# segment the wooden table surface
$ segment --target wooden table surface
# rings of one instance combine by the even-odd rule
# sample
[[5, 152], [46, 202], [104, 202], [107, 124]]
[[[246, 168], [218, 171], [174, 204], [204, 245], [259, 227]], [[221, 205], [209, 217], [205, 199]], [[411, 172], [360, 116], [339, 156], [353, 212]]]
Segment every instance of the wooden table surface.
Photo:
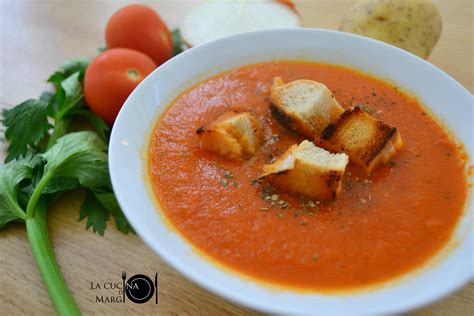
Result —
[[[65, 194], [49, 212], [49, 232], [60, 267], [81, 310], [86, 314], [120, 313], [174, 315], [182, 314], [201, 315], [240, 315], [257, 313], [226, 301], [197, 286], [183, 277], [151, 251], [136, 235], [121, 235], [110, 222], [104, 238], [85, 230], [85, 223], [77, 221], [83, 193], [79, 191]], [[45, 81], [62, 61], [77, 57], [94, 55], [98, 47], [104, 43], [103, 31], [109, 16], [129, 1], [89, 0], [0, 0], [0, 108], [10, 107], [30, 97], [37, 97], [46, 87]], [[0, 234], [0, 313], [4, 315], [17, 314], [54, 314], [54, 310], [29, 249], [24, 225], [14, 224], [6, 227]], [[443, 16], [443, 33], [429, 60], [455, 78], [472, 92], [474, 88], [473, 83], [473, 0], [437, 0], [437, 4]], [[128, 274], [142, 273], [152, 275], [159, 272], [159, 304], [108, 304], [95, 302], [96, 295], [108, 295], [115, 292], [108, 290], [91, 290], [91, 283], [120, 282], [121, 270], [126, 270]], [[336, 29], [350, 1], [313, 1], [296, 1], [306, 26]], [[474, 282], [455, 293], [433, 304], [411, 313], [415, 315], [474, 315]], [[196, 1], [155, 1], [144, 1], [158, 11], [171, 28], [178, 26], [185, 13]]]

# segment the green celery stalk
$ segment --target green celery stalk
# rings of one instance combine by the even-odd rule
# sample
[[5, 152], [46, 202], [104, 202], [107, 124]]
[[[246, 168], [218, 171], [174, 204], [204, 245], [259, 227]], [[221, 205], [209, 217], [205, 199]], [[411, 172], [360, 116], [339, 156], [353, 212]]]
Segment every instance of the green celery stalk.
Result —
[[39, 202], [33, 216], [26, 220], [27, 233], [31, 249], [36, 262], [45, 285], [49, 293], [51, 299], [59, 315], [81, 315], [80, 311], [65, 281], [57, 263], [52, 246], [49, 240], [47, 232], [46, 215], [46, 207], [42, 207]]

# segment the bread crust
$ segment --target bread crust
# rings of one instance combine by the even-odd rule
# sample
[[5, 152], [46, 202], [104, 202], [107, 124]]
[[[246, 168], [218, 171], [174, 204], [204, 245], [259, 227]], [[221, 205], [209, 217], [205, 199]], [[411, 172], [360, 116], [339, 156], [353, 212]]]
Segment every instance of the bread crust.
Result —
[[[281, 124], [291, 130], [312, 139], [317, 135], [331, 122], [336, 119], [343, 112], [343, 108], [339, 104], [327, 87], [323, 84], [318, 82], [304, 79], [290, 82], [285, 84], [281, 78], [275, 76], [271, 92], [271, 103], [270, 108], [272, 113]], [[301, 113], [296, 110], [298, 104], [287, 104], [284, 100], [285, 93], [297, 86], [303, 86], [307, 85], [317, 86], [319, 90], [318, 97], [314, 96], [314, 107], [307, 112]], [[324, 105], [320, 108], [323, 103]]]
[[334, 169], [329, 166], [324, 167], [316, 166], [306, 161], [301, 160], [296, 157], [296, 152], [299, 146], [295, 144], [291, 147], [273, 163], [264, 166], [262, 175], [259, 177], [263, 177], [276, 188], [283, 191], [313, 199], [324, 201], [331, 201], [337, 198], [342, 189], [342, 179], [344, 174], [345, 168], [339, 169]]
[[[328, 125], [322, 132], [315, 142], [322, 147], [333, 152], [344, 152], [349, 155], [350, 160], [354, 163], [364, 168], [367, 172], [371, 172], [376, 167], [387, 162], [400, 150], [403, 145], [401, 137], [397, 129], [377, 120], [364, 111], [360, 107], [356, 106], [345, 110], [335, 122]], [[350, 128], [350, 124], [357, 124], [365, 125], [367, 130], [373, 131], [371, 135], [358, 135], [354, 133], [349, 135], [345, 131]], [[351, 148], [350, 144], [357, 138], [365, 145], [357, 148]]]
[[283, 108], [273, 103], [270, 106], [270, 110], [278, 122], [290, 130], [303, 135], [309, 138], [314, 138], [315, 132], [301, 117], [297, 116], [292, 113], [287, 111]]
[[201, 148], [215, 153], [221, 156], [236, 160], [249, 159], [254, 155], [261, 145], [262, 141], [262, 132], [259, 124], [255, 117], [249, 112], [242, 112], [230, 111], [222, 114], [213, 122], [209, 125], [200, 127], [196, 130], [199, 140]]

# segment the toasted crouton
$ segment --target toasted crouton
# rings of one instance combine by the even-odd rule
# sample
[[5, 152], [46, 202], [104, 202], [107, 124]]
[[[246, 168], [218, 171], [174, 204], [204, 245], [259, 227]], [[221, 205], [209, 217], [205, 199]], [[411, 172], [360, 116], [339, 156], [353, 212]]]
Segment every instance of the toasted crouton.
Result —
[[399, 133], [396, 128], [391, 127], [384, 123], [377, 120], [359, 107], [348, 108], [337, 120], [337, 121], [329, 125], [321, 134], [317, 143], [322, 147], [334, 152], [345, 152], [349, 157], [352, 162], [365, 168], [367, 172], [371, 171], [377, 166], [387, 162], [402, 147], [403, 143]]
[[204, 127], [200, 127], [197, 131], [201, 148], [215, 153], [219, 155], [228, 157], [234, 159], [248, 159], [253, 156], [260, 145], [262, 136], [258, 122], [250, 112], [244, 112], [240, 113], [232, 111], [222, 114], [212, 123]]
[[274, 163], [263, 166], [263, 171], [260, 177], [265, 177], [272, 185], [281, 190], [319, 200], [324, 201], [334, 200], [340, 192], [342, 187], [342, 179], [349, 157], [345, 154], [333, 154], [321, 148], [317, 147], [311, 142], [305, 140], [301, 144], [292, 146], [281, 156]]
[[343, 108], [339, 104], [334, 97], [332, 93], [324, 84], [310, 80], [297, 80], [284, 84], [281, 78], [275, 76], [271, 92], [271, 109], [276, 118], [283, 124], [292, 130], [302, 134], [312, 139], [321, 132], [330, 123], [336, 119], [343, 112]]

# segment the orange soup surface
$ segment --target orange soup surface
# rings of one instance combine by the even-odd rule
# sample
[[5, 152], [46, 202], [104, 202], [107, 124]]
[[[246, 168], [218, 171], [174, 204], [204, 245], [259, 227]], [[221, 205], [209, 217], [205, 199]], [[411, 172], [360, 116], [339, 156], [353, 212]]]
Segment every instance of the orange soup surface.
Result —
[[[336, 290], [367, 286], [391, 279], [423, 264], [446, 244], [462, 212], [467, 194], [465, 162], [459, 149], [443, 130], [424, 110], [417, 101], [392, 85], [357, 71], [337, 66], [309, 62], [275, 61], [244, 66], [214, 77], [193, 87], [178, 97], [160, 119], [152, 135], [149, 150], [149, 173], [154, 192], [166, 216], [177, 230], [196, 247], [210, 257], [232, 269], [265, 282], [312, 291]], [[264, 164], [283, 153], [290, 145], [301, 142], [303, 138], [285, 129], [272, 116], [269, 109], [270, 86], [275, 75], [287, 82], [299, 79], [315, 80], [325, 84], [344, 108], [359, 105], [377, 118], [399, 129], [405, 147], [388, 163], [367, 176], [350, 163], [343, 180], [343, 191], [335, 202], [325, 204], [288, 195], [284, 192], [276, 192], [264, 182], [255, 181]], [[196, 129], [211, 122], [220, 114], [229, 110], [252, 111], [264, 130], [265, 142], [258, 154], [248, 161], [236, 162], [199, 149]]]

